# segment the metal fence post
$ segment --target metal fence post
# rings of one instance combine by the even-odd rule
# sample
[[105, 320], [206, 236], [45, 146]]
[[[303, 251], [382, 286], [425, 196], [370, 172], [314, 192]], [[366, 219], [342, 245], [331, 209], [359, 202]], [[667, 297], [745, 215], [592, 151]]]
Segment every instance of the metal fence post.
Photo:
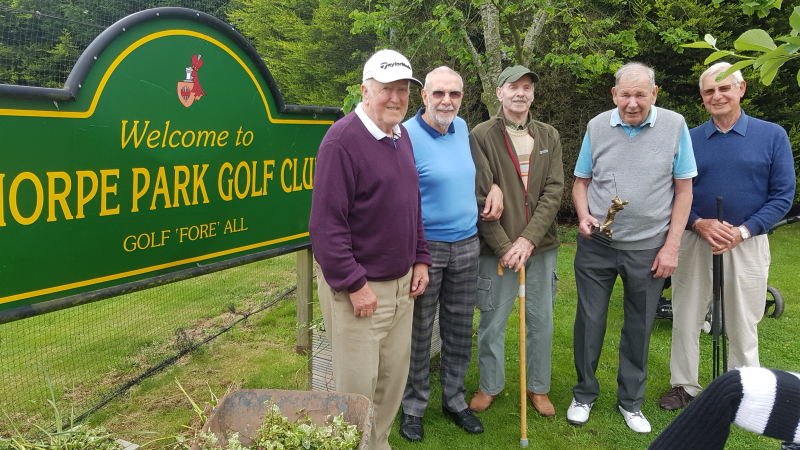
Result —
[[311, 249], [297, 251], [297, 289], [296, 293], [297, 311], [297, 332], [296, 353], [311, 356], [312, 337], [311, 330], [306, 326], [313, 318], [313, 254]]

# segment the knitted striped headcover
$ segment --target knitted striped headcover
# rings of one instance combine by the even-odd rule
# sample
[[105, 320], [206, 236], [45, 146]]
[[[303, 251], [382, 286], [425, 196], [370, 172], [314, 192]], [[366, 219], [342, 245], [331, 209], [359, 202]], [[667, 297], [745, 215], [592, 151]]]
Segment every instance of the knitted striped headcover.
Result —
[[757, 367], [744, 367], [726, 373], [714, 380], [658, 437], [650, 446], [650, 450], [680, 449], [685, 450], [708, 450], [723, 449], [729, 435], [731, 423], [752, 432], [789, 442], [800, 443], [800, 374]]
[[745, 367], [738, 370], [740, 375], [742, 390], [742, 396], [740, 404], [733, 422], [743, 429], [767, 436], [789, 441], [800, 442], [800, 434], [797, 426], [800, 421], [800, 374], [770, 369], [750, 367]]

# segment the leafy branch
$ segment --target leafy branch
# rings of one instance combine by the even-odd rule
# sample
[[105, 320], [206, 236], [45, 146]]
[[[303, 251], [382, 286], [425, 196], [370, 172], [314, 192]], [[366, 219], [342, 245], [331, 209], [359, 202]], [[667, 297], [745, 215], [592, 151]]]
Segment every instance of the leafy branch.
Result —
[[[706, 34], [703, 41], [681, 45], [688, 48], [713, 49], [714, 51], [703, 63], [708, 64], [728, 56], [741, 59], [723, 73], [717, 76], [717, 81], [724, 79], [737, 70], [752, 66], [752, 68], [760, 71], [760, 82], [767, 86], [771, 84], [780, 68], [787, 62], [800, 56], [800, 6], [796, 6], [789, 19], [792, 30], [790, 35], [779, 36], [774, 39], [765, 31], [760, 29], [752, 29], [742, 33], [734, 43], [735, 51], [719, 49], [716, 45], [717, 41], [712, 35]], [[798, 70], [797, 81], [800, 87], [800, 70]], [[736, 52], [753, 52], [754, 56]], [[775, 41], [783, 42], [778, 46]]]

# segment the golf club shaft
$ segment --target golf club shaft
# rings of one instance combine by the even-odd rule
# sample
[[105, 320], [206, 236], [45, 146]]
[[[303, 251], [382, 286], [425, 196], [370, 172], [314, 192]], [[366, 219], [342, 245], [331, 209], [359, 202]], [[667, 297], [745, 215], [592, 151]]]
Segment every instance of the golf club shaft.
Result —
[[[722, 373], [727, 372], [727, 360], [728, 356], [727, 347], [727, 340], [725, 318], [724, 293], [724, 259], [723, 255], [718, 255], [719, 260], [718, 267], [719, 272], [718, 276], [719, 290], [720, 326], [721, 331], [720, 335], [722, 360]], [[717, 213], [719, 222], [724, 222], [723, 207], [723, 197], [717, 197]]]

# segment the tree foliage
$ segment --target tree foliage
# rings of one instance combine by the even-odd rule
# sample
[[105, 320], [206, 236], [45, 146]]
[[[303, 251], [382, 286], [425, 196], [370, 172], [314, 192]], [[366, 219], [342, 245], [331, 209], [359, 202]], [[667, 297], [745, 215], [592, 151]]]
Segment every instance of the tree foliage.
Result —
[[[717, 79], [723, 79], [734, 72], [751, 66], [759, 71], [760, 81], [765, 85], [769, 86], [782, 66], [788, 62], [799, 57], [800, 41], [800, 6], [794, 8], [789, 20], [791, 31], [790, 35], [784, 35], [773, 39], [767, 31], [760, 29], [751, 29], [744, 32], [733, 44], [736, 51], [722, 50], [716, 47], [717, 41], [711, 34], [706, 34], [703, 41], [687, 44], [683, 47], [710, 49], [715, 50], [703, 63], [710, 64], [724, 57], [734, 57], [742, 60], [732, 65], [730, 69], [719, 75]], [[797, 73], [797, 82], [800, 87], [800, 69]], [[777, 46], [775, 41], [783, 42]]]
[[375, 40], [371, 35], [351, 36], [348, 14], [354, 6], [349, 0], [323, 3], [318, 0], [238, 0], [227, 17], [251, 42], [262, 57], [282, 91], [285, 103], [324, 106], [341, 105], [347, 86], [359, 82], [363, 63], [374, 50]]

